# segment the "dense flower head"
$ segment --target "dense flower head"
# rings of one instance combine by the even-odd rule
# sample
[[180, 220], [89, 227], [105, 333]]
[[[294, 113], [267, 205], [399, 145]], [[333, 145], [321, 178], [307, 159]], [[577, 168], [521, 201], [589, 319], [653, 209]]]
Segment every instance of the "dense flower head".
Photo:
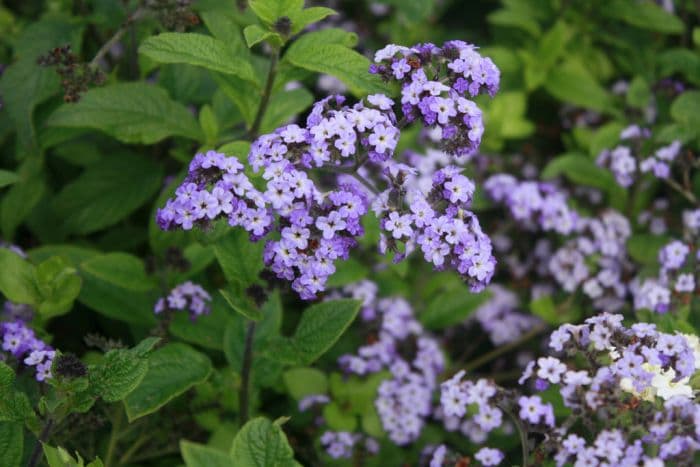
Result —
[[569, 208], [567, 195], [550, 183], [533, 181], [519, 181], [510, 174], [497, 174], [492, 176], [485, 182], [484, 187], [490, 198], [499, 203], [503, 203], [508, 207], [513, 218], [527, 227], [544, 231], [553, 231], [565, 235], [572, 234], [578, 227], [579, 216], [573, 209]]
[[681, 141], [674, 141], [669, 144], [654, 148], [648, 141], [651, 136], [650, 130], [636, 125], [630, 125], [620, 132], [620, 144], [612, 149], [604, 149], [598, 156], [596, 161], [598, 165], [609, 169], [613, 174], [618, 184], [624, 187], [630, 187], [642, 173], [651, 173], [655, 178], [666, 179], [671, 176], [671, 166], [679, 154], [682, 146]]
[[395, 444], [404, 445], [416, 440], [420, 434], [427, 418], [432, 414], [432, 395], [437, 385], [437, 378], [444, 368], [443, 356], [436, 340], [429, 335], [415, 318], [411, 306], [403, 298], [387, 298], [377, 299], [373, 290], [367, 286], [367, 280], [345, 287], [342, 293], [356, 298], [365, 297], [362, 320], [378, 329], [373, 343], [361, 346], [355, 354], [347, 354], [340, 357], [339, 364], [346, 372], [361, 375], [389, 370], [391, 377], [380, 384], [375, 405], [384, 429]]
[[190, 281], [186, 281], [172, 289], [167, 296], [159, 299], [154, 308], [154, 313], [159, 314], [168, 311], [187, 310], [193, 320], [204, 314], [208, 314], [210, 310], [209, 302], [211, 302], [211, 295], [199, 285]]
[[461, 41], [447, 41], [441, 48], [429, 43], [406, 47], [390, 44], [375, 53], [375, 63], [370, 68], [370, 72], [378, 74], [385, 80], [398, 82], [402, 85], [401, 98], [402, 113], [408, 121], [420, 120], [425, 126], [438, 130], [441, 135], [441, 147], [450, 154], [467, 155], [474, 153], [480, 144], [484, 129], [481, 109], [469, 98], [485, 92], [492, 96], [499, 90], [500, 72], [492, 60], [481, 56], [474, 45]]
[[2, 340], [2, 350], [10, 355], [25, 365], [34, 368], [36, 381], [42, 381], [51, 377], [51, 369], [56, 353], [54, 349], [37, 337], [33, 330], [26, 325], [25, 322], [19, 319], [0, 323], [0, 337]]
[[[392, 186], [374, 201], [373, 210], [380, 219], [381, 235], [380, 252], [391, 251], [395, 253], [395, 261], [401, 261], [416, 248], [420, 248], [425, 260], [439, 270], [450, 268], [456, 270], [475, 292], [481, 291], [490, 281], [494, 273], [496, 261], [492, 253], [491, 239], [482, 231], [478, 218], [469, 210], [475, 187], [472, 181], [462, 174], [458, 167], [448, 166], [434, 173], [431, 188], [427, 194], [417, 190], [407, 194], [405, 203], [400, 201], [404, 196], [405, 168], [400, 165], [387, 166], [385, 173]], [[399, 244], [404, 244], [404, 252], [399, 251]]]

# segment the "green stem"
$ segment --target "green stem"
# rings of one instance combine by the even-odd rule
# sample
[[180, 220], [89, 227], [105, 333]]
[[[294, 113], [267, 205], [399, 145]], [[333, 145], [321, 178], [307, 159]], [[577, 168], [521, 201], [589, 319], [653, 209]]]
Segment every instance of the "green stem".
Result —
[[686, 198], [691, 204], [697, 205], [698, 201], [694, 194], [688, 190], [684, 188], [673, 179], [668, 178], [663, 180], [673, 189]]
[[118, 407], [116, 413], [112, 422], [112, 428], [109, 439], [104, 462], [105, 467], [109, 467], [111, 466], [118, 442], [121, 426], [123, 419], [123, 415], [122, 411], [120, 407]]
[[31, 456], [27, 465], [29, 467], [35, 467], [38, 463], [41, 457], [43, 443], [47, 442], [53, 425], [53, 419], [47, 419], [45, 424], [39, 436], [32, 452]]
[[255, 327], [256, 325], [254, 321], [250, 321], [247, 327], [241, 374], [241, 385], [239, 395], [239, 416], [241, 427], [248, 421], [249, 417], [250, 380], [250, 374], [252, 363], [253, 350]]
[[267, 109], [271, 95], [273, 85], [277, 70], [277, 64], [279, 57], [279, 50], [275, 49], [271, 57], [266, 82], [258, 109], [251, 127], [248, 134], [248, 139], [253, 140], [258, 136], [264, 115]]
[[501, 408], [513, 421], [519, 434], [521, 446], [522, 463], [522, 467], [528, 467], [529, 453], [527, 438], [527, 431], [524, 426], [521, 420], [513, 413], [509, 410], [501, 406]]
[[507, 344], [499, 347], [469, 362], [463, 367], [466, 371], [470, 371], [476, 369], [500, 356], [505, 354], [521, 345], [542, 332], [546, 329], [547, 325], [542, 323], [533, 328], [528, 332], [524, 334], [518, 339]]
[[119, 465], [123, 465], [128, 463], [131, 458], [138, 450], [140, 448], [150, 439], [150, 435], [146, 433], [142, 433], [133, 443], [125, 453], [123, 454], [119, 460]]
[[126, 20], [110, 39], [105, 43], [103, 44], [94, 57], [89, 63], [89, 67], [97, 67], [100, 61], [122, 37], [127, 31], [131, 24], [145, 16], [146, 10], [142, 8], [137, 8], [132, 14], [128, 16]]

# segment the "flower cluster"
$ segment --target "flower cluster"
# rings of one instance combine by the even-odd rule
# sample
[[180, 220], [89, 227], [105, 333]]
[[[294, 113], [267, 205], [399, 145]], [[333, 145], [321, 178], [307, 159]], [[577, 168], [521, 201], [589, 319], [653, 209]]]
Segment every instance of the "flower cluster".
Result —
[[22, 320], [17, 319], [13, 321], [0, 323], [0, 336], [2, 339], [2, 349], [10, 354], [19, 361], [30, 367], [35, 367], [35, 377], [37, 381], [43, 381], [51, 376], [51, 369], [56, 353], [52, 348], [40, 339], [37, 338], [33, 330], [28, 327]]
[[159, 314], [167, 311], [184, 310], [188, 310], [190, 314], [191, 319], [195, 319], [199, 316], [209, 313], [210, 309], [208, 304], [211, 300], [211, 296], [200, 286], [189, 281], [187, 281], [173, 288], [166, 297], [163, 297], [158, 300], [154, 308], [154, 313]]
[[383, 79], [400, 83], [402, 87], [401, 95], [402, 113], [407, 121], [421, 120], [424, 126], [440, 130], [442, 148], [450, 154], [465, 155], [474, 153], [480, 144], [484, 129], [481, 111], [475, 103], [465, 96], [473, 97], [485, 91], [492, 96], [499, 90], [500, 72], [491, 59], [482, 57], [475, 46], [461, 41], [448, 41], [441, 47], [428, 43], [409, 48], [391, 44], [375, 53], [375, 63], [370, 68], [371, 73], [379, 74]]
[[597, 309], [615, 310], [620, 308], [627, 293], [623, 274], [628, 267], [626, 243], [631, 234], [629, 222], [625, 217], [613, 210], [607, 210], [601, 214], [599, 218], [580, 218], [577, 235], [556, 251], [549, 261], [549, 269], [554, 278], [566, 292], [574, 292], [581, 284], [584, 293], [590, 298]]
[[537, 318], [531, 315], [518, 312], [519, 300], [516, 294], [498, 285], [493, 284], [487, 289], [491, 296], [486, 302], [479, 306], [469, 319], [479, 322], [477, 323], [487, 332], [491, 341], [495, 345], [502, 345], [516, 340], [523, 334], [541, 321]]
[[[642, 279], [638, 278], [630, 284], [633, 296], [635, 309], [647, 309], [661, 313], [667, 312], [671, 307], [673, 298], [677, 298], [680, 303], [687, 302], [696, 290], [696, 284], [697, 262], [700, 258], [700, 254], [691, 250], [694, 246], [679, 240], [673, 240], [659, 250], [658, 257], [660, 269], [657, 277]], [[687, 219], [693, 221], [692, 215]]]
[[[671, 174], [671, 165], [681, 151], [681, 141], [674, 141], [668, 145], [659, 147], [654, 150], [650, 148], [649, 139], [652, 133], [647, 129], [635, 125], [631, 125], [622, 130], [620, 136], [621, 144], [612, 149], [605, 149], [597, 156], [597, 164], [610, 170], [615, 177], [617, 183], [624, 187], [632, 185], [640, 173], [652, 173], [656, 178], [665, 179], [669, 178]], [[636, 154], [642, 158], [638, 162]]]
[[579, 217], [575, 211], [567, 206], [567, 195], [550, 183], [531, 181], [519, 181], [510, 174], [497, 174], [490, 177], [484, 184], [485, 191], [493, 201], [505, 204], [515, 220], [531, 230], [553, 231], [565, 235], [571, 234], [577, 229]]
[[325, 431], [320, 439], [321, 444], [330, 456], [335, 459], [346, 458], [351, 458], [354, 451], [359, 443], [364, 439], [363, 447], [369, 454], [376, 454], [379, 450], [379, 445], [376, 440], [370, 437], [364, 437], [357, 433], [341, 432]]
[[373, 343], [359, 348], [356, 355], [342, 355], [338, 362], [346, 372], [363, 375], [387, 369], [391, 372], [391, 378], [383, 381], [379, 387], [375, 405], [383, 426], [392, 441], [399, 445], [405, 445], [415, 440], [420, 434], [427, 418], [432, 412], [432, 394], [437, 385], [437, 377], [444, 367], [443, 357], [436, 340], [428, 335], [413, 315], [413, 311], [408, 302], [401, 298], [376, 299], [376, 288], [367, 287], [370, 282], [364, 281], [344, 287], [344, 294], [365, 299], [362, 320], [379, 328]]
[[[405, 191], [403, 185], [405, 178], [402, 174], [409, 170], [400, 163], [386, 168], [385, 173], [392, 186], [376, 199], [372, 209], [380, 219], [380, 226], [383, 230], [380, 246], [380, 252], [392, 251], [396, 253], [395, 261], [401, 260], [419, 246], [424, 258], [439, 271], [450, 267], [458, 271], [474, 292], [481, 291], [490, 281], [495, 269], [496, 262], [492, 252], [491, 240], [481, 229], [478, 219], [469, 209], [475, 188], [473, 183], [456, 166], [449, 166], [439, 170], [433, 175], [431, 190], [427, 195], [419, 191], [408, 192], [408, 203], [401, 202]], [[399, 253], [397, 242], [405, 244], [405, 252]]]

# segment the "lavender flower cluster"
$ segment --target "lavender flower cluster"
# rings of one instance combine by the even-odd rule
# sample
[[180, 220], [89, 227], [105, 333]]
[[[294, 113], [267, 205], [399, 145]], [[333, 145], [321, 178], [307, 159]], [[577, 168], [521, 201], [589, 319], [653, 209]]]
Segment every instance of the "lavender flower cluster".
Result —
[[379, 450], [379, 444], [374, 438], [366, 437], [358, 433], [343, 432], [325, 431], [319, 440], [322, 446], [331, 457], [335, 459], [347, 458], [351, 458], [359, 443], [364, 440], [363, 446], [367, 453], [372, 454], [376, 454]]
[[204, 314], [208, 314], [210, 310], [209, 303], [212, 300], [210, 294], [200, 286], [190, 281], [186, 281], [172, 289], [166, 297], [159, 298], [154, 307], [154, 313], [159, 314], [168, 311], [187, 310], [190, 314], [192, 320]]
[[[373, 210], [380, 220], [381, 234], [380, 252], [392, 251], [396, 252], [395, 261], [400, 261], [419, 246], [425, 260], [439, 270], [451, 267], [461, 274], [474, 292], [482, 291], [494, 274], [496, 261], [492, 253], [491, 240], [482, 230], [477, 218], [469, 209], [475, 188], [473, 183], [456, 166], [449, 166], [434, 172], [431, 190], [427, 195], [417, 190], [407, 194], [408, 203], [401, 202], [405, 192], [404, 183], [406, 178], [403, 174], [411, 170], [399, 163], [386, 168], [384, 172], [392, 186], [373, 202]], [[397, 242], [404, 243], [404, 252], [399, 252]]]
[[659, 147], [652, 151], [650, 145], [651, 130], [642, 128], [637, 125], [630, 125], [620, 132], [621, 144], [612, 149], [605, 149], [597, 156], [597, 164], [610, 170], [613, 174], [618, 184], [624, 187], [630, 187], [641, 173], [652, 173], [656, 178], [665, 179], [670, 177], [672, 164], [679, 154], [682, 145], [680, 141], [674, 141], [668, 145]]
[[521, 336], [540, 322], [537, 317], [518, 311], [519, 299], [514, 293], [497, 284], [492, 284], [487, 290], [492, 295], [489, 299], [477, 308], [471, 316], [469, 320], [478, 322], [482, 329], [488, 334], [491, 341], [494, 345], [501, 345], [515, 341]]
[[492, 96], [499, 90], [500, 72], [491, 59], [482, 57], [474, 45], [457, 40], [445, 42], [441, 48], [429, 43], [415, 45], [411, 48], [390, 44], [375, 53], [375, 63], [370, 68], [370, 72], [379, 75], [387, 81], [394, 81], [402, 84], [401, 101], [403, 117], [409, 122], [420, 119], [424, 126], [440, 130], [442, 149], [451, 154], [466, 155], [474, 153], [478, 147], [484, 130], [481, 111], [476, 104], [464, 96], [473, 97], [485, 91]]
[[[432, 413], [432, 394], [437, 385], [437, 378], [444, 368], [443, 356], [436, 340], [428, 335], [413, 315], [413, 311], [408, 302], [401, 298], [376, 298], [376, 285], [368, 281], [362, 281], [345, 287], [342, 294], [363, 299], [362, 319], [368, 325], [378, 329], [374, 343], [360, 347], [355, 355], [342, 355], [338, 362], [346, 372], [363, 375], [389, 369], [392, 378], [383, 381], [379, 387], [375, 405], [384, 429], [395, 444], [404, 445], [414, 441], [420, 434], [427, 418]], [[412, 349], [409, 353], [406, 348]]]
[[579, 218], [578, 214], [567, 205], [568, 198], [566, 194], [550, 183], [533, 181], [519, 181], [510, 174], [501, 173], [489, 177], [484, 184], [484, 188], [488, 196], [495, 202], [506, 204], [513, 218], [526, 228], [532, 230], [553, 231], [563, 235], [568, 235], [577, 230]]
[[[43, 381], [48, 378], [51, 378], [51, 369], [56, 353], [54, 349], [37, 337], [33, 330], [27, 326], [23, 320], [19, 319], [15, 319], [11, 321], [0, 323], [0, 337], [2, 340], [2, 349], [20, 362], [29, 367], [33, 367], [35, 372], [35, 377], [37, 381]], [[11, 308], [14, 309], [12, 305], [8, 307], [8, 302], [6, 302], [5, 309]], [[6, 356], [0, 356], [3, 360]]]

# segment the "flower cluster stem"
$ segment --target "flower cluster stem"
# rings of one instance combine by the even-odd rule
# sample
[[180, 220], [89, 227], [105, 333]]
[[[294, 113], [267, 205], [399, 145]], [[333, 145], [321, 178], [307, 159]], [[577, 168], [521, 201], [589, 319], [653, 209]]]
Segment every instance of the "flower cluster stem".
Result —
[[271, 57], [266, 82], [261, 98], [260, 104], [248, 134], [248, 139], [253, 140], [258, 136], [264, 115], [267, 109], [270, 99], [275, 78], [277, 71], [277, 65], [279, 57], [279, 50], [275, 49]]
[[241, 374], [241, 383], [239, 395], [239, 416], [241, 427], [248, 421], [249, 417], [250, 380], [250, 375], [252, 363], [253, 350], [255, 329], [256, 325], [255, 321], [250, 321], [247, 326]]

